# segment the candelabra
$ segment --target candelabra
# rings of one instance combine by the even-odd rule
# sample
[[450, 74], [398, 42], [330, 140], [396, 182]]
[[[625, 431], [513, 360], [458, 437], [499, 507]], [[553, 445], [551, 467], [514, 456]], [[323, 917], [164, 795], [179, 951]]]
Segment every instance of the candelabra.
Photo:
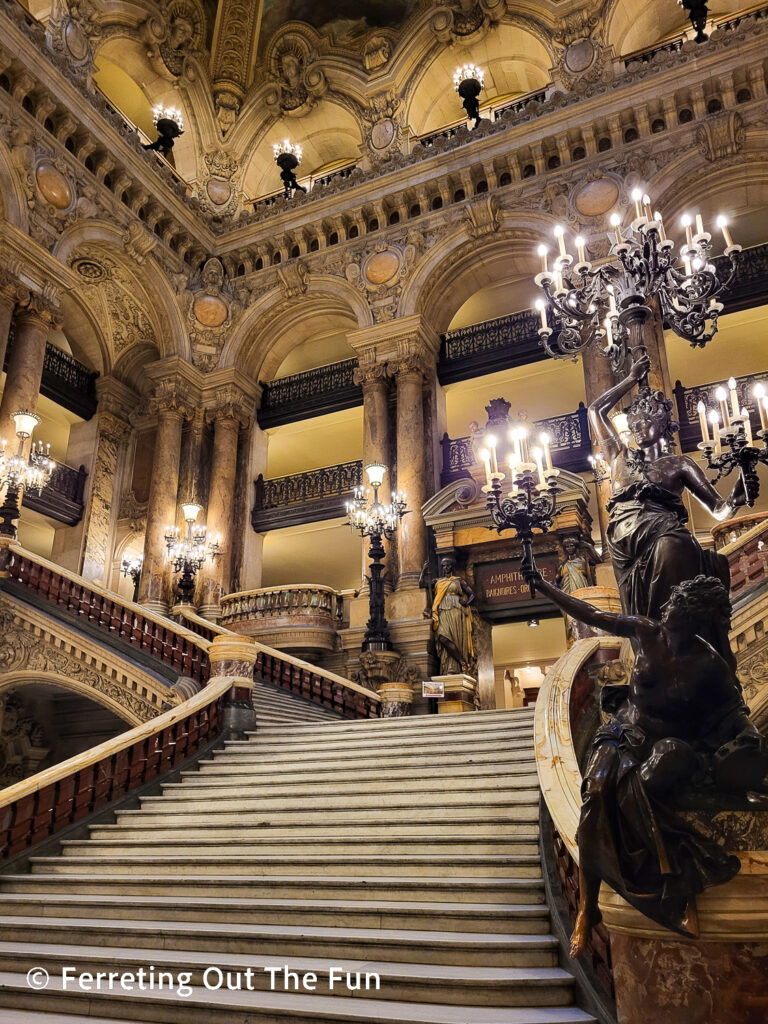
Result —
[[628, 352], [636, 357], [644, 352], [644, 329], [652, 314], [650, 303], [656, 301], [667, 325], [694, 347], [703, 347], [716, 335], [722, 304], [718, 299], [734, 278], [741, 246], [733, 243], [726, 218], [719, 216], [717, 223], [724, 237], [729, 266], [723, 278], [710, 260], [712, 236], [705, 230], [701, 214], [694, 219], [688, 214], [681, 219], [686, 238], [677, 256], [674, 241], [666, 236], [661, 213], [652, 212], [650, 197], [637, 190], [632, 193], [635, 216], [628, 230], [622, 230], [622, 217], [615, 212], [610, 220], [615, 235], [608, 260], [594, 266], [586, 257], [587, 240], [576, 237], [576, 262], [568, 251], [563, 226], [554, 229], [559, 249], [551, 272], [548, 265], [548, 247], [540, 245], [541, 271], [534, 279], [545, 295], [535, 303], [541, 314], [540, 340], [550, 357], [569, 359], [593, 343], [609, 359], [615, 371], [623, 369]]
[[195, 585], [195, 576], [208, 557], [214, 558], [221, 552], [218, 540], [209, 542], [206, 547], [206, 528], [194, 526], [202, 507], [192, 501], [181, 505], [187, 528], [187, 536], [181, 540], [179, 528], [174, 526], [166, 528], [165, 537], [169, 559], [175, 572], [180, 574], [177, 586], [180, 603], [191, 603]]
[[121, 563], [121, 575], [132, 578], [134, 587], [132, 600], [135, 602], [138, 598], [138, 591], [143, 563], [143, 556], [139, 555], [132, 558], [124, 557]]
[[368, 490], [361, 486], [355, 489], [353, 500], [345, 504], [350, 527], [364, 538], [370, 537], [369, 556], [371, 560], [369, 583], [369, 616], [362, 646], [363, 650], [382, 651], [391, 649], [388, 626], [385, 614], [384, 576], [383, 561], [385, 554], [382, 538], [391, 539], [406, 511], [406, 495], [401, 492], [393, 492], [391, 503], [385, 506], [379, 499], [379, 490], [382, 485], [386, 469], [383, 465], [375, 463], [365, 468], [374, 495], [370, 500]]
[[[533, 566], [532, 540], [535, 529], [544, 534], [551, 528], [554, 518], [561, 511], [557, 507], [557, 496], [562, 490], [558, 483], [559, 470], [552, 467], [550, 441], [548, 434], [539, 435], [540, 446], [529, 452], [527, 431], [523, 426], [511, 429], [509, 436], [512, 447], [505, 460], [510, 469], [511, 490], [505, 496], [501, 487], [506, 475], [499, 471], [497, 451], [498, 441], [495, 435], [489, 434], [485, 437], [486, 448], [480, 450], [479, 456], [485, 467], [486, 483], [482, 490], [487, 496], [487, 507], [499, 533], [506, 529], [514, 529], [522, 544], [522, 566]], [[531, 584], [531, 599], [535, 598], [535, 590]]]
[[6, 452], [7, 444], [6, 440], [0, 441], [0, 487], [5, 486], [6, 490], [4, 503], [0, 508], [0, 535], [15, 538], [16, 534], [15, 522], [19, 516], [19, 503], [20, 495], [23, 490], [32, 490], [40, 493], [49, 482], [55, 468], [55, 462], [49, 458], [50, 446], [41, 442], [31, 443], [29, 454], [26, 458], [23, 453], [25, 442], [31, 436], [40, 419], [37, 415], [23, 410], [12, 415], [15, 425], [15, 432], [18, 439], [18, 448], [16, 454], [8, 456]]
[[153, 109], [153, 122], [158, 132], [158, 138], [152, 143], [143, 145], [144, 150], [159, 151], [164, 158], [169, 159], [172, 150], [176, 139], [183, 133], [183, 119], [180, 111], [175, 108], [166, 108], [158, 106]]
[[768, 398], [763, 384], [757, 383], [753, 392], [759, 412], [761, 428], [757, 434], [762, 446], [755, 445], [748, 409], [740, 406], [736, 381], [733, 377], [728, 380], [728, 393], [723, 386], [717, 388], [714, 396], [719, 407], [709, 409], [705, 401], [698, 401], [697, 408], [702, 439], [698, 446], [702, 452], [707, 468], [716, 472], [712, 482], [716, 483], [735, 470], [740, 472], [744, 489], [746, 504], [752, 507], [759, 494], [760, 485], [757, 470], [759, 463], [768, 464]]
[[474, 121], [474, 127], [478, 126], [480, 122], [479, 101], [478, 97], [484, 86], [484, 74], [480, 68], [471, 64], [466, 64], [456, 69], [453, 78], [454, 88], [462, 99], [462, 104], [467, 114], [467, 118]]
[[305, 193], [307, 189], [298, 182], [295, 172], [301, 161], [302, 155], [301, 145], [293, 144], [287, 139], [280, 143], [274, 144], [273, 149], [275, 162], [281, 171], [280, 177], [283, 182], [285, 195], [288, 199], [292, 198], [293, 193], [296, 189]]

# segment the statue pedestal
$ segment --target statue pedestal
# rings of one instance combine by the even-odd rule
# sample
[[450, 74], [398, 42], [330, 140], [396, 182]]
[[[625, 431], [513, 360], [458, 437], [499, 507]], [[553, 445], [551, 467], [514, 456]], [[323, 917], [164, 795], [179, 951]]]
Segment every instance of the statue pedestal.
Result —
[[768, 1016], [768, 811], [726, 811], [707, 816], [699, 812], [684, 815], [698, 828], [721, 839], [741, 859], [741, 871], [730, 883], [705, 890], [697, 899], [699, 938], [687, 940], [653, 923], [605, 886], [601, 889], [600, 906], [610, 935], [619, 1024], [740, 1024], [764, 1024]]
[[442, 714], [468, 712], [477, 710], [477, 680], [465, 674], [453, 674], [433, 676], [431, 681], [444, 683], [445, 698], [438, 700], [438, 713]]

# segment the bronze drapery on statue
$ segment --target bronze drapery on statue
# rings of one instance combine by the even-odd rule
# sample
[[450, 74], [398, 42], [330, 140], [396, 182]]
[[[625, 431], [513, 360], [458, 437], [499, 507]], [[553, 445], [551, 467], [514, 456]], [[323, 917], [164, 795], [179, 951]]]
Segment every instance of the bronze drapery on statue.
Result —
[[[692, 458], [671, 452], [677, 425], [671, 417], [672, 403], [660, 392], [654, 392], [646, 385], [641, 387], [627, 413], [627, 427], [638, 448], [630, 448], [612, 423], [609, 413], [634, 386], [645, 379], [650, 361], [645, 354], [634, 362], [628, 376], [597, 399], [589, 409], [591, 428], [611, 471], [611, 495], [608, 507], [607, 547], [617, 578], [623, 611], [629, 615], [644, 615], [658, 620], [675, 585], [703, 574], [720, 579], [727, 592], [730, 584], [727, 560], [713, 551], [704, 550], [685, 525], [688, 517], [682, 497], [687, 490], [718, 520], [726, 519], [745, 501], [741, 478], [724, 500]], [[703, 637], [728, 661], [733, 661], [726, 630], [714, 622], [707, 626], [702, 623]]]
[[700, 576], [673, 586], [660, 619], [603, 612], [545, 582], [531, 564], [522, 566], [525, 577], [570, 615], [594, 627], [631, 639], [637, 652], [629, 685], [606, 685], [600, 702], [608, 720], [597, 730], [582, 785], [583, 801], [578, 832], [581, 902], [571, 942], [572, 957], [583, 952], [591, 929], [601, 918], [597, 900], [603, 880], [637, 910], [663, 926], [690, 938], [697, 935], [695, 897], [706, 888], [727, 882], [738, 873], [741, 863], [714, 840], [702, 835], [679, 815], [680, 804], [714, 810], [733, 799], [764, 808], [768, 803], [768, 751], [764, 740], [751, 722], [731, 659], [726, 659], [698, 633], [702, 624], [713, 621], [725, 637], [730, 623], [730, 598], [720, 579]]

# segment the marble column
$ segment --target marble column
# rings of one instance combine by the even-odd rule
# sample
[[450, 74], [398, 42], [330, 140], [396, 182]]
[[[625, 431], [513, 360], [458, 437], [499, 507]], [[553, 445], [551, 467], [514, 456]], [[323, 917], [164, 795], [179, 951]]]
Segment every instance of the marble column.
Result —
[[208, 541], [218, 540], [221, 552], [214, 558], [209, 556], [203, 567], [200, 612], [206, 618], [217, 620], [220, 616], [220, 599], [230, 588], [230, 569], [232, 560], [234, 505], [239, 431], [243, 417], [234, 405], [226, 405], [213, 413], [214, 433], [212, 464], [206, 526]]
[[17, 314], [15, 339], [10, 355], [5, 386], [0, 406], [0, 435], [11, 441], [15, 435], [15, 428], [12, 418], [13, 413], [21, 410], [35, 412], [37, 408], [44, 362], [47, 339], [54, 320], [53, 311], [41, 300], [33, 298], [28, 307]]
[[172, 391], [155, 400], [158, 410], [158, 421], [151, 482], [148, 503], [142, 574], [139, 589], [139, 601], [153, 611], [166, 615], [169, 608], [168, 566], [165, 539], [166, 528], [175, 523], [179, 478], [182, 430], [185, 410], [179, 398]]
[[425, 470], [425, 438], [423, 400], [422, 395], [426, 363], [419, 355], [410, 355], [396, 361], [393, 368], [397, 386], [397, 489], [406, 493], [409, 512], [401, 522], [398, 533], [399, 572], [398, 589], [411, 589], [416, 587], [427, 555], [427, 529], [421, 510], [427, 496], [427, 486]]
[[[387, 467], [388, 475], [392, 470], [390, 442], [388, 399], [388, 381], [385, 364], [377, 362], [366, 362], [357, 368], [354, 375], [355, 383], [361, 384], [363, 393], [363, 467], [375, 463], [380, 463]], [[368, 546], [367, 541], [362, 544], [362, 581], [361, 593], [368, 593], [367, 575], [368, 569]], [[391, 545], [387, 543], [384, 564], [385, 574], [385, 587], [389, 592], [392, 587]], [[385, 495], [392, 490], [392, 481], [385, 478], [383, 491]], [[364, 473], [364, 482], [367, 486], [367, 479]]]
[[[593, 344], [582, 352], [582, 365], [585, 387], [585, 393], [587, 405], [591, 404], [598, 397], [617, 383], [617, 377], [612, 370], [610, 361], [599, 353]], [[596, 487], [596, 503], [601, 539], [606, 535], [608, 519], [606, 504], [610, 497], [610, 480], [606, 479]], [[607, 552], [602, 551], [604, 559]]]
[[121, 447], [130, 435], [130, 424], [112, 412], [106, 410], [99, 413], [97, 444], [89, 482], [90, 493], [82, 571], [83, 578], [108, 586], [112, 555], [114, 519], [115, 491], [118, 463]]
[[16, 305], [21, 297], [20, 292], [22, 291], [11, 276], [5, 272], [0, 270], [0, 373], [4, 363], [11, 323]]
[[667, 397], [672, 398], [672, 383], [668, 363], [662, 316], [657, 299], [649, 303], [653, 311], [653, 315], [646, 327], [644, 340], [651, 365], [648, 377], [651, 388], [662, 391]]

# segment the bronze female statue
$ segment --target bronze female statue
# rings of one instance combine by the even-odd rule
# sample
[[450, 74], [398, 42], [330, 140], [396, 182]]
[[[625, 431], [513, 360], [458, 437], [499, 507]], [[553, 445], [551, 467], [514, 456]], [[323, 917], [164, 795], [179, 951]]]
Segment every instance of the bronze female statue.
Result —
[[[727, 499], [723, 499], [696, 462], [688, 456], [674, 454], [664, 449], [672, 442], [677, 426], [671, 415], [671, 402], [661, 393], [642, 387], [628, 412], [628, 425], [639, 448], [631, 450], [619, 436], [607, 413], [648, 374], [649, 360], [646, 354], [635, 360], [627, 377], [602, 395], [588, 408], [592, 433], [611, 469], [611, 496], [607, 506], [610, 515], [607, 530], [608, 549], [617, 578], [623, 609], [627, 614], [661, 618], [661, 610], [676, 584], [702, 574], [720, 579], [727, 591], [730, 585], [727, 559], [703, 548], [686, 527], [688, 516], [682, 498], [687, 489], [717, 520], [728, 519], [744, 501], [743, 485], [740, 478]], [[731, 656], [727, 636], [710, 631], [706, 637], [726, 659]]]
[[[474, 600], [474, 594], [464, 580], [455, 573], [455, 560], [448, 556], [441, 558], [441, 576], [432, 583], [431, 617], [441, 676], [473, 672], [475, 656], [470, 605]], [[425, 565], [420, 583], [424, 585], [427, 566]]]
[[713, 840], [701, 835], [671, 808], [683, 796], [699, 800], [731, 794], [763, 807], [768, 758], [764, 740], [751, 722], [731, 660], [725, 659], [700, 635], [701, 625], [713, 619], [726, 637], [731, 618], [729, 595], [719, 578], [698, 576], [673, 587], [658, 621], [641, 615], [619, 615], [601, 611], [545, 582], [532, 564], [521, 567], [526, 579], [569, 614], [590, 625], [634, 641], [636, 656], [629, 685], [606, 685], [601, 694], [601, 706], [610, 718], [596, 733], [582, 785], [582, 806], [578, 833], [580, 884], [580, 905], [571, 941], [571, 956], [583, 952], [591, 930], [601, 919], [597, 901], [602, 880], [644, 915], [684, 936], [696, 936], [695, 896], [706, 887], [727, 882], [739, 871], [740, 863]]

